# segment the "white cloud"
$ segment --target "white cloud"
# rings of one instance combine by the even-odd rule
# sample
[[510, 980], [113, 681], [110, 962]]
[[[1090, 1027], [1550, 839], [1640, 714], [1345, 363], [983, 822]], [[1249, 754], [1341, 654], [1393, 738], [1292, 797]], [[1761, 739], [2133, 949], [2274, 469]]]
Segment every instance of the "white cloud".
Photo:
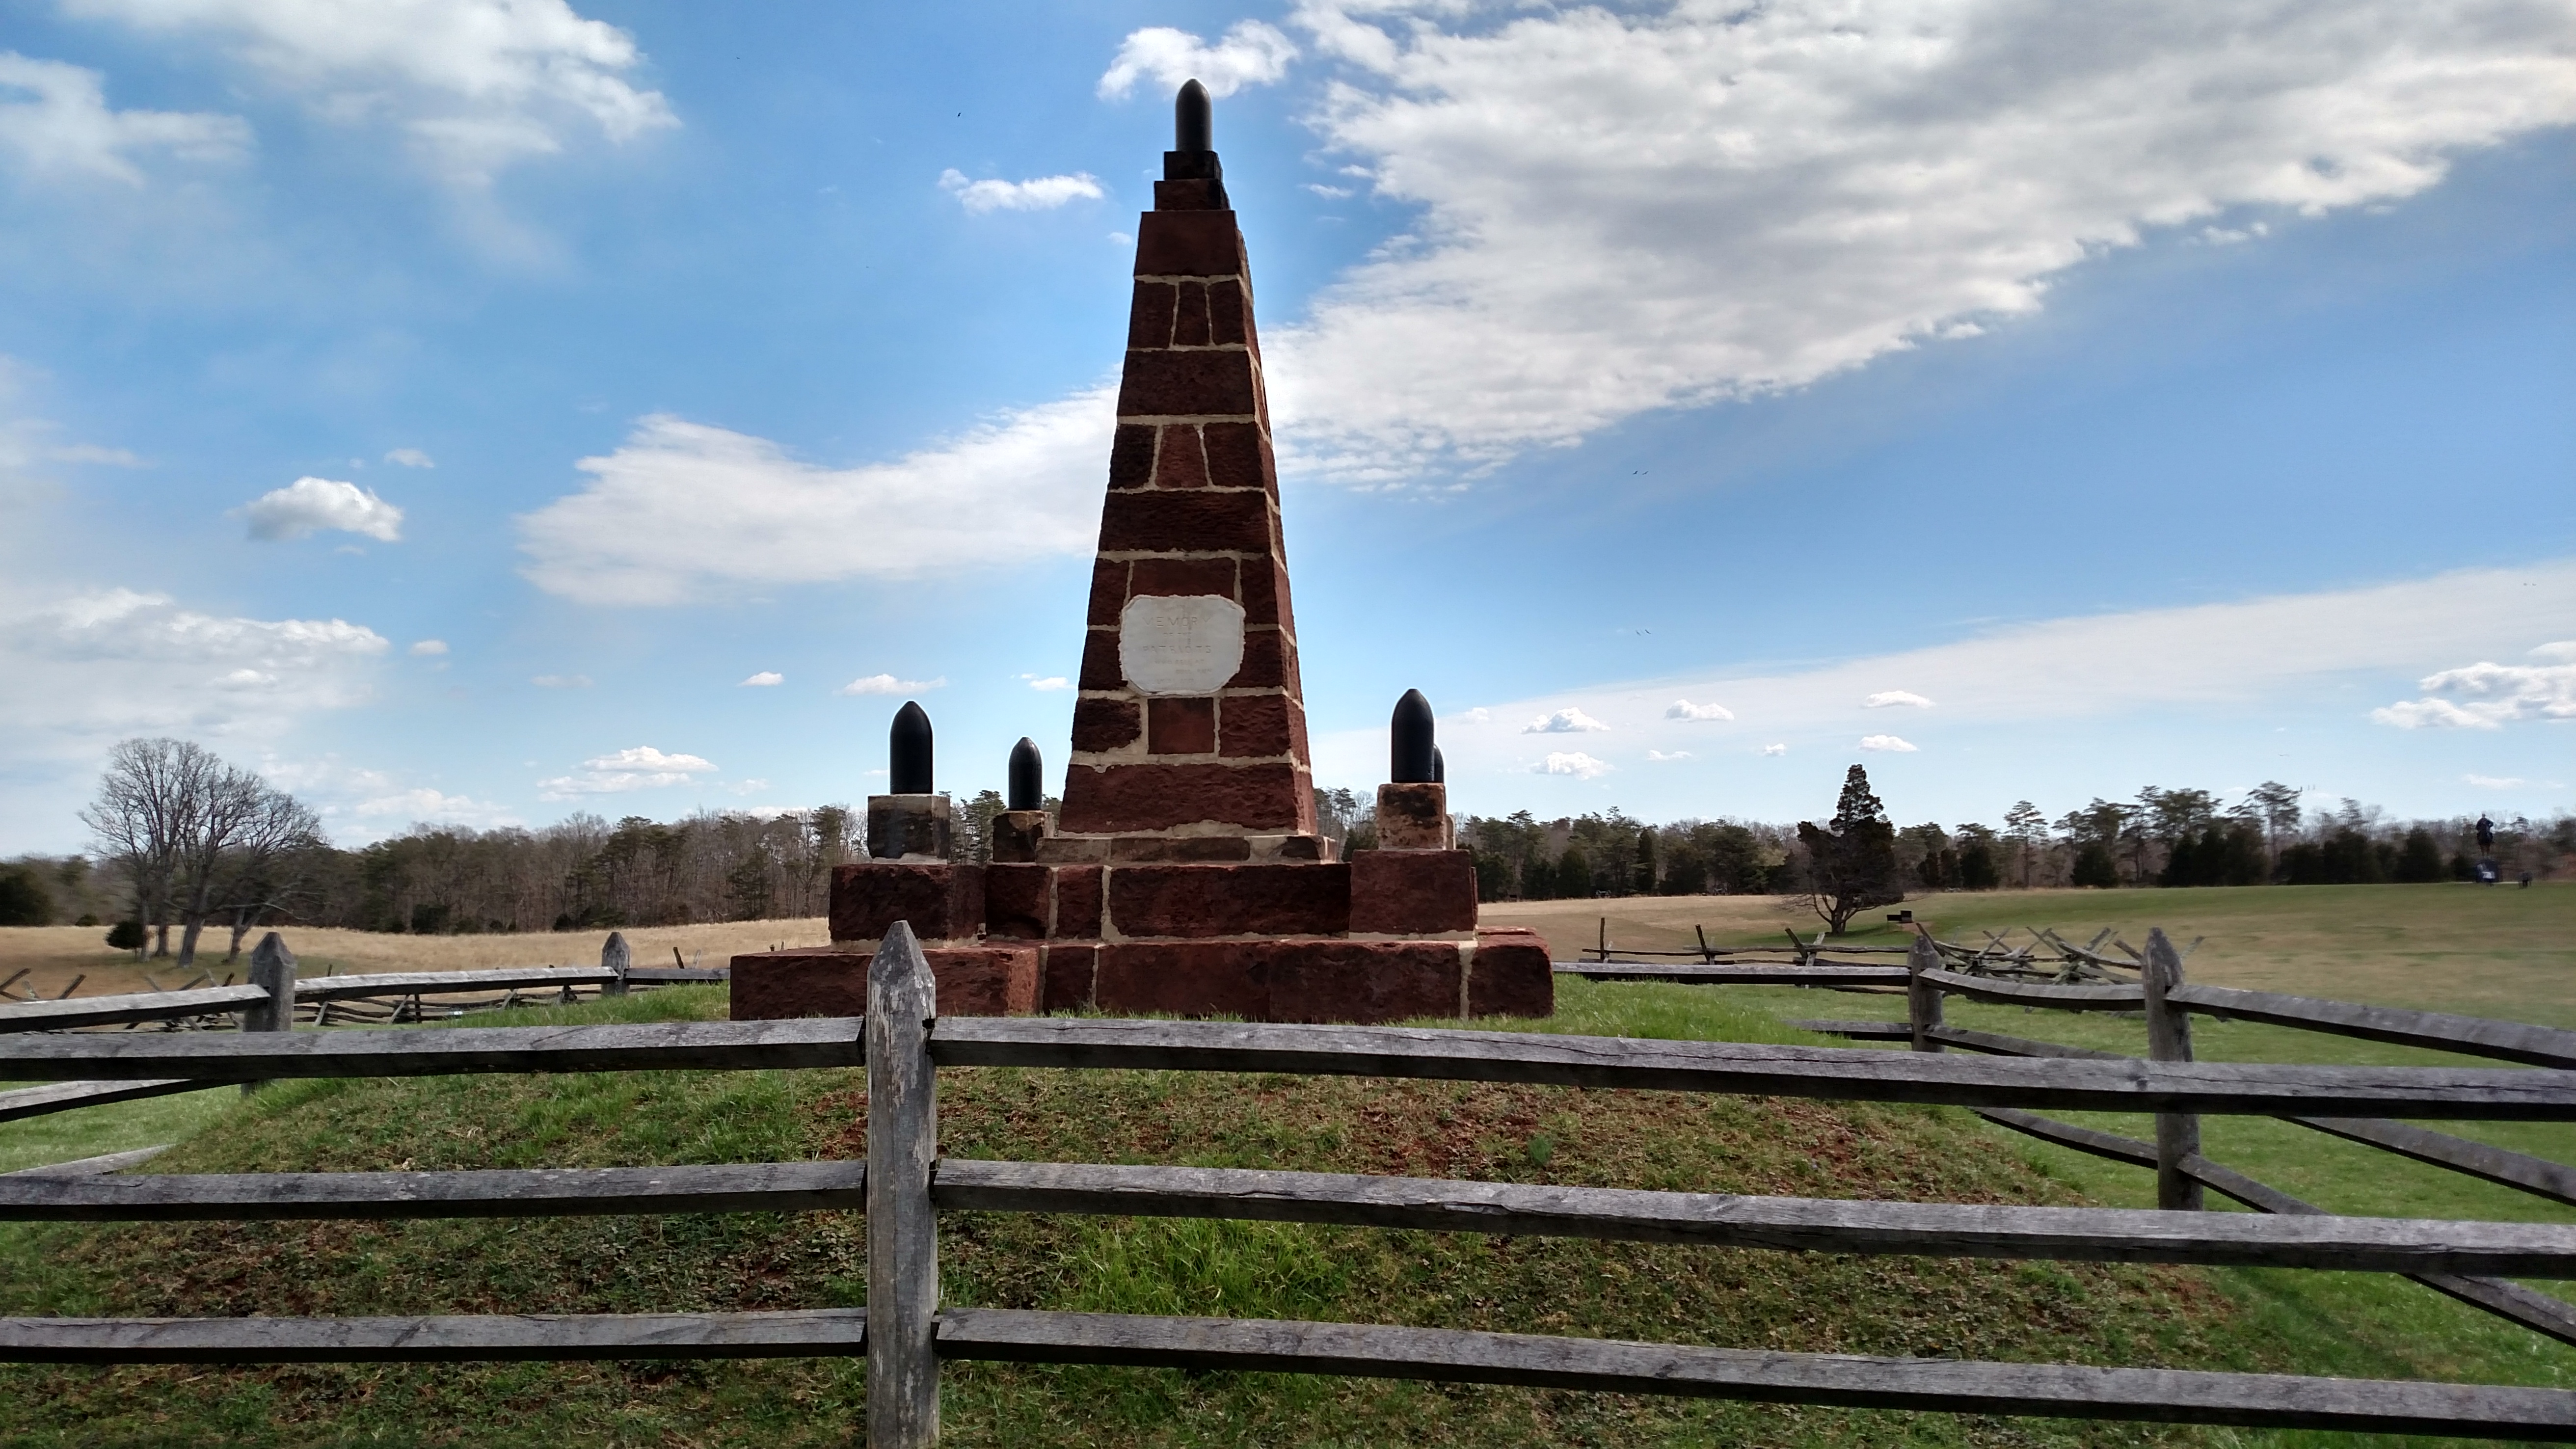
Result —
[[2528, 782], [2520, 777], [2493, 777], [2474, 773], [2470, 773], [2463, 776], [2465, 781], [2475, 787], [2493, 789], [2510, 789], [2524, 787]]
[[782, 673], [775, 671], [761, 671], [753, 674], [739, 682], [738, 687], [768, 687], [782, 685], [785, 679]]
[[1468, 723], [1480, 724], [1488, 722], [1492, 717], [1491, 711], [1484, 707], [1473, 707], [1452, 718]]
[[992, 179], [973, 180], [953, 168], [944, 171], [939, 179], [940, 188], [956, 196], [968, 214], [981, 215], [997, 210], [1037, 211], [1058, 208], [1075, 199], [1100, 200], [1105, 194], [1097, 179], [1086, 172], [1043, 177], [1017, 182]]
[[1612, 727], [1586, 714], [1580, 708], [1568, 707], [1538, 717], [1523, 727], [1521, 733], [1569, 733], [1607, 731]]
[[1897, 707], [1931, 708], [1935, 702], [1919, 694], [1903, 690], [1890, 690], [1872, 693], [1862, 701], [1862, 708], [1874, 709]]
[[2386, 203], [2437, 185], [2456, 154], [2576, 119], [2576, 11], [2526, 0], [2380, 1], [2215, 9], [2179, 0], [2069, 10], [2008, 0], [1790, 0], [1757, 6], [1699, 3], [1527, 10], [1445, 3], [1304, 1], [1294, 19], [1347, 68], [1314, 116], [1327, 150], [1351, 158], [1381, 198], [1421, 207], [1419, 224], [1327, 290], [1303, 325], [1273, 331], [1269, 375], [1284, 436], [1306, 465], [1360, 483], [1486, 465], [1531, 447], [1566, 444], [1635, 413], [1791, 388], [1913, 345], [2035, 311], [2058, 273], [2160, 230]]
[[1071, 681], [1065, 676], [1049, 676], [1029, 679], [1029, 687], [1034, 690], [1051, 692], [1065, 690], [1071, 688]]
[[887, 672], [855, 679], [835, 692], [844, 696], [894, 695], [922, 692], [943, 687], [948, 683], [944, 676], [929, 681], [903, 680]]
[[[2398, 703], [2371, 711], [2372, 720], [2402, 728], [2443, 727], [2498, 729], [2506, 722], [2525, 719], [2576, 720], [2576, 641], [2544, 644], [2528, 652], [2533, 656], [2558, 662], [2518, 667], [2484, 662], [2434, 673], [2417, 682], [2428, 697]], [[2435, 697], [2445, 693], [2461, 696], [2466, 703]]]
[[409, 649], [410, 655], [422, 657], [444, 656], [450, 653], [450, 647], [445, 641], [433, 638], [416, 641]]
[[194, 163], [232, 160], [249, 149], [253, 134], [245, 121], [229, 115], [110, 109], [105, 103], [102, 73], [70, 64], [0, 50], [0, 156], [10, 156], [18, 167], [34, 174], [91, 175], [139, 187], [146, 180], [136, 153], [164, 152]]
[[589, 676], [580, 674], [565, 675], [549, 674], [531, 677], [530, 684], [541, 688], [558, 689], [578, 689], [592, 687], [593, 681]]
[[1568, 776], [1584, 779], [1593, 779], [1611, 771], [1614, 767], [1585, 753], [1578, 752], [1551, 752], [1539, 763], [1531, 767], [1531, 773], [1555, 776]]
[[1223, 98], [1246, 86], [1270, 84], [1280, 79], [1299, 52], [1293, 42], [1276, 28], [1256, 20], [1241, 20], [1229, 28], [1217, 44], [1209, 47], [1199, 36], [1166, 26], [1137, 29], [1126, 37], [1111, 65], [1098, 82], [1097, 93], [1103, 100], [1128, 97], [1140, 79], [1151, 77], [1167, 92], [1196, 77], [1214, 97]]
[[1101, 475], [1114, 427], [1114, 387], [1103, 387], [1000, 418], [894, 462], [835, 469], [802, 462], [768, 440], [662, 415], [645, 418], [617, 451], [578, 462], [592, 480], [581, 490], [520, 518], [525, 575], [549, 592], [596, 604], [663, 604], [802, 583], [997, 567], [1039, 557], [1088, 553], [1096, 541]]
[[79, 594], [15, 611], [0, 622], [0, 676], [10, 683], [0, 694], [0, 735], [14, 740], [12, 755], [23, 759], [28, 751], [80, 753], [117, 736], [144, 733], [184, 734], [211, 741], [228, 736], [275, 737], [308, 714], [361, 704], [371, 692], [375, 662], [389, 652], [392, 642], [365, 627], [342, 620], [265, 620], [211, 615], [184, 609], [168, 596], [118, 588]]
[[1650, 749], [1647, 754], [1647, 759], [1651, 762], [1673, 762], [1694, 758], [1693, 753], [1689, 751], [1666, 752]]
[[1664, 716], [1669, 719], [1689, 721], [1730, 721], [1735, 717], [1732, 711], [1717, 703], [1694, 704], [1686, 700], [1675, 700], [1664, 710]]
[[677, 123], [660, 92], [638, 89], [622, 77], [643, 59], [627, 32], [577, 14], [565, 0], [65, 0], [75, 15], [116, 20], [138, 30], [211, 35], [228, 40], [236, 57], [329, 123], [396, 125], [430, 164], [455, 183], [479, 187], [512, 162], [560, 152], [575, 129], [593, 128], [616, 144]]
[[424, 469], [435, 468], [434, 460], [424, 451], [414, 448], [396, 448], [384, 454], [383, 461], [405, 467]]
[[1761, 753], [1765, 756], [1785, 756], [1789, 749], [1785, 743], [1774, 743], [1763, 747]]
[[359, 800], [349, 811], [361, 820], [402, 821], [408, 823], [447, 823], [486, 828], [524, 823], [506, 807], [460, 795], [450, 795], [433, 788], [419, 787]]
[[233, 513], [247, 521], [250, 538], [265, 540], [298, 540], [320, 530], [348, 531], [388, 542], [399, 541], [404, 511], [356, 484], [307, 476], [262, 495]]
[[541, 799], [560, 800], [591, 794], [621, 793], [692, 783], [696, 775], [715, 772], [719, 767], [702, 757], [684, 753], [670, 754], [650, 746], [636, 746], [584, 761], [580, 772], [538, 782]]
[[1900, 737], [1890, 734], [1875, 734], [1862, 737], [1857, 744], [1861, 750], [1875, 752], [1893, 752], [1908, 753], [1917, 751], [1918, 747]]
[[73, 444], [46, 449], [46, 456], [52, 461], [137, 468], [145, 466], [144, 460], [129, 450], [88, 444]]

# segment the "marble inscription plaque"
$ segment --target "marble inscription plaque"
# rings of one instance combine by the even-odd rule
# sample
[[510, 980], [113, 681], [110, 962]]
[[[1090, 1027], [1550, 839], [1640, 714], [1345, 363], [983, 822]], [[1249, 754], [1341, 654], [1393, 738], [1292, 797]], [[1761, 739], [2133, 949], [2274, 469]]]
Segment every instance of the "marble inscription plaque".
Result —
[[1190, 596], [1137, 596], [1127, 602], [1120, 620], [1120, 666], [1129, 685], [1148, 694], [1209, 694], [1224, 686], [1240, 668], [1244, 650], [1244, 609], [1233, 600], [1211, 595]]

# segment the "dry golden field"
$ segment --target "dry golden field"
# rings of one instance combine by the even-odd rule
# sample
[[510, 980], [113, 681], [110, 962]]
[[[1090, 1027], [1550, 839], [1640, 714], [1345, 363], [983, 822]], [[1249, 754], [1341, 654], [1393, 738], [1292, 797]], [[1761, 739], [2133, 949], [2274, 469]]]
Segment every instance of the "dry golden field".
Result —
[[[2447, 884], [2107, 890], [2078, 889], [1937, 894], [1904, 903], [1943, 939], [1980, 943], [1983, 929], [2007, 931], [2015, 943], [2027, 942], [2026, 927], [2049, 927], [2081, 945], [2106, 925], [2141, 947], [2148, 928], [2161, 925], [2180, 946], [2205, 937], [2185, 966], [2193, 981], [2576, 1027], [2576, 883], [2493, 887]], [[1784, 927], [1812, 940], [1821, 923], [1792, 897], [1635, 897], [1622, 899], [1490, 904], [1481, 911], [1486, 923], [1528, 925], [1546, 936], [1558, 960], [1571, 960], [1595, 943], [1605, 917], [1614, 948], [1683, 949], [1694, 946], [1694, 925], [1704, 926], [1711, 944], [1787, 946]], [[1873, 910], [1854, 922], [1854, 944], [1902, 944], [1903, 933]]]
[[[280, 932], [298, 958], [300, 974], [471, 969], [512, 966], [596, 965], [608, 932], [425, 936], [314, 928], [288, 928]], [[21, 987], [32, 984], [42, 995], [56, 996], [78, 975], [83, 996], [153, 989], [147, 974], [165, 988], [179, 987], [194, 974], [178, 972], [170, 960], [136, 962], [132, 953], [106, 948], [103, 927], [0, 928], [0, 978], [31, 967]], [[636, 965], [672, 965], [675, 946], [690, 965], [723, 966], [734, 953], [827, 942], [826, 922], [819, 918], [715, 923], [626, 930]], [[247, 973], [247, 952], [259, 933], [245, 940], [244, 960], [226, 964], [221, 960], [229, 934], [210, 931], [201, 941], [197, 967], [219, 982], [229, 973]]]

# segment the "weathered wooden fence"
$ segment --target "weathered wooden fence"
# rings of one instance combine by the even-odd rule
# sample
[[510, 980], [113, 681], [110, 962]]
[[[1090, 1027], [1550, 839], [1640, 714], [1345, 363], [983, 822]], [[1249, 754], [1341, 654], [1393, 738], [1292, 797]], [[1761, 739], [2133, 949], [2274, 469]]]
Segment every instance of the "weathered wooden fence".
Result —
[[1789, 1353], [1391, 1326], [994, 1310], [942, 1305], [937, 1214], [957, 1210], [1212, 1217], [1809, 1251], [2223, 1264], [2463, 1275], [2576, 1276], [2576, 1228], [2553, 1225], [1771, 1198], [1227, 1169], [945, 1160], [936, 1156], [940, 1066], [1305, 1073], [1953, 1104], [1996, 1113], [2030, 1109], [2576, 1120], [2576, 1071], [2302, 1066], [1979, 1056], [1454, 1030], [1047, 1018], [934, 1018], [931, 976], [908, 927], [894, 926], [871, 965], [865, 1018], [392, 1032], [60, 1033], [0, 1037], [0, 1079], [237, 1082], [292, 1078], [665, 1069], [867, 1068], [868, 1160], [599, 1170], [133, 1176], [64, 1172], [0, 1176], [0, 1219], [356, 1218], [859, 1209], [867, 1214], [868, 1308], [740, 1314], [177, 1320], [0, 1319], [0, 1359], [97, 1364], [865, 1355], [867, 1442], [885, 1449], [936, 1442], [941, 1363], [977, 1359], [1281, 1371], [1462, 1381], [1865, 1407], [2556, 1439], [2576, 1438], [2576, 1392], [2517, 1387]]
[[[1903, 1041], [1919, 1052], [1967, 1051], [2003, 1057], [2131, 1062], [2121, 1054], [1951, 1026], [1944, 1018], [1945, 997], [2052, 1010], [2136, 1013], [2146, 1020], [2150, 1061], [2193, 1062], [2191, 1018], [2196, 1013], [2560, 1069], [2576, 1069], [2576, 1033], [2518, 1023], [2185, 983], [2182, 952], [2158, 930], [2151, 932], [2137, 982], [2058, 985], [1998, 979], [1945, 969], [1945, 952], [1927, 934], [1919, 938], [1908, 959], [1908, 1018], [1905, 1022], [1799, 1021], [1792, 1024], [1857, 1040]], [[2154, 1170], [2161, 1209], [2198, 1211], [2209, 1188], [2266, 1214], [2320, 1217], [2324, 1210], [2202, 1156], [2198, 1115], [2192, 1111], [2160, 1110], [2153, 1143], [2006, 1108], [1984, 1108], [1980, 1115], [2008, 1128], [2087, 1153]], [[2576, 1168], [2378, 1116], [2344, 1115], [2328, 1106], [2272, 1114], [2296, 1125], [2565, 1204], [2576, 1205]], [[2498, 1278], [2446, 1272], [2408, 1274], [2433, 1289], [2570, 1344], [2576, 1344], [2576, 1304]]]
[[[635, 967], [621, 933], [611, 933], [598, 968], [549, 966], [451, 972], [394, 972], [299, 978], [296, 961], [276, 932], [270, 932], [253, 952], [246, 984], [73, 999], [69, 991], [59, 998], [0, 1001], [0, 1034], [156, 1027], [170, 1031], [283, 1031], [300, 1022], [312, 1026], [420, 1023], [436, 1015], [454, 1019], [473, 1012], [549, 1002], [568, 1005], [585, 996], [622, 995], [638, 988], [728, 979], [725, 969]], [[204, 1089], [205, 1083], [176, 1078], [141, 1082], [70, 1082], [0, 1093], [0, 1122], [106, 1103]]]

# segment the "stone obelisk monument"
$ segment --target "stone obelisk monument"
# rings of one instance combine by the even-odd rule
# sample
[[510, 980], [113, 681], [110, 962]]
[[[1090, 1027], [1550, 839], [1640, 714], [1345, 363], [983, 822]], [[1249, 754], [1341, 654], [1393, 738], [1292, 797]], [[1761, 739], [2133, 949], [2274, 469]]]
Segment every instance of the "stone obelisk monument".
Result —
[[[1252, 1020], [1365, 1022], [1552, 1010], [1550, 953], [1530, 931], [1479, 929], [1473, 860], [1452, 845], [1427, 702], [1410, 692], [1395, 713], [1389, 783], [1379, 790], [1379, 847], [1341, 860], [1317, 829], [1296, 636], [1247, 256], [1212, 140], [1208, 96], [1195, 80], [1177, 98], [1175, 143], [1139, 228], [1132, 309], [1060, 818], [1050, 824], [1022, 798], [1038, 764], [1029, 741], [1012, 758], [1013, 806], [985, 864], [923, 858], [924, 827], [833, 876], [830, 949], [735, 957], [734, 1015], [853, 1014], [864, 995], [864, 960], [896, 919], [924, 939], [944, 1014], [1093, 1007], [1113, 1013], [1228, 1014]], [[946, 803], [930, 795], [927, 721], [899, 716], [893, 749], [921, 752], [905, 794], [871, 799], [869, 820], [909, 821]]]

